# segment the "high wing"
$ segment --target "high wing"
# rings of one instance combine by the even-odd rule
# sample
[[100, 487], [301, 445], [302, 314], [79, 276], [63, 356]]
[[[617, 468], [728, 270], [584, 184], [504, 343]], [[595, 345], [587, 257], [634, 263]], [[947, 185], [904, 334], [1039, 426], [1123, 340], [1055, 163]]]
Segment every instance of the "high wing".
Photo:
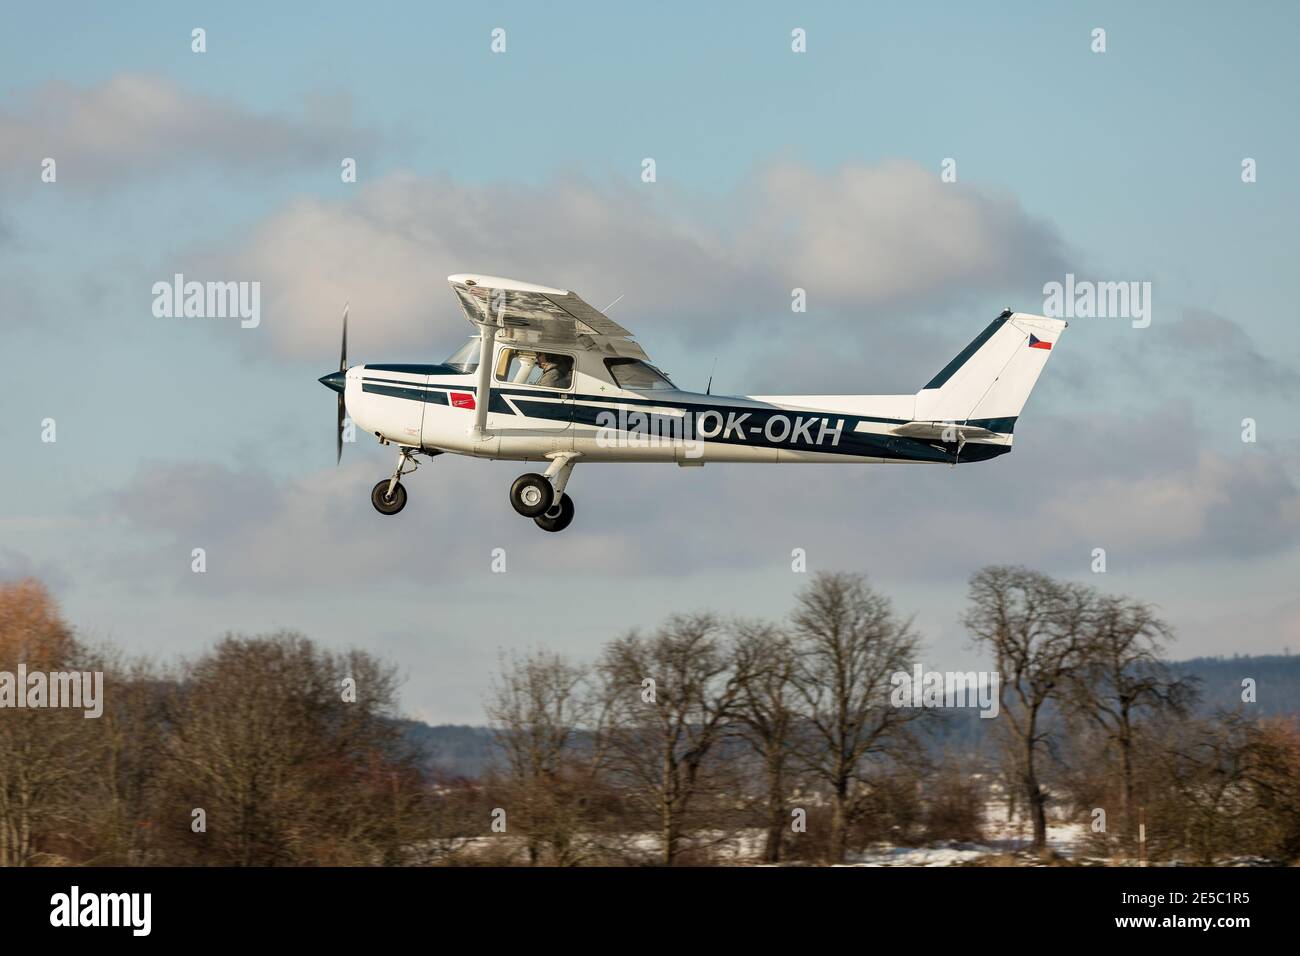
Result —
[[500, 277], [457, 273], [448, 277], [448, 281], [458, 298], [467, 319], [476, 326], [489, 325], [496, 326], [499, 338], [533, 346], [592, 351], [611, 356], [647, 360], [646, 352], [631, 338], [631, 333], [571, 292]]

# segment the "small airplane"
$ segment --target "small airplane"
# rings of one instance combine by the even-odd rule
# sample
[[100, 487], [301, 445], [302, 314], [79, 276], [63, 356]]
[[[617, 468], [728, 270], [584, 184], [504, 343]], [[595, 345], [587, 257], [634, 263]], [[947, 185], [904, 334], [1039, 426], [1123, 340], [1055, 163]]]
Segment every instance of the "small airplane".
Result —
[[347, 367], [347, 310], [344, 314], [340, 368], [318, 380], [338, 393], [337, 459], [341, 458], [346, 413], [358, 427], [399, 450], [395, 471], [372, 488], [371, 503], [382, 515], [397, 515], [408, 501], [401, 479], [419, 466], [415, 456], [451, 453], [498, 460], [549, 463], [544, 471], [522, 474], [511, 486], [509, 500], [516, 511], [550, 533], [569, 527], [575, 508], [565, 489], [578, 462], [672, 462], [687, 468], [713, 462], [959, 463], [986, 460], [1011, 451], [1015, 423], [1066, 321], [1005, 310], [917, 393], [900, 395], [783, 395], [720, 397], [681, 389], [652, 364], [631, 333], [570, 291], [492, 276], [457, 273], [447, 278], [476, 334], [442, 364], [369, 364]]

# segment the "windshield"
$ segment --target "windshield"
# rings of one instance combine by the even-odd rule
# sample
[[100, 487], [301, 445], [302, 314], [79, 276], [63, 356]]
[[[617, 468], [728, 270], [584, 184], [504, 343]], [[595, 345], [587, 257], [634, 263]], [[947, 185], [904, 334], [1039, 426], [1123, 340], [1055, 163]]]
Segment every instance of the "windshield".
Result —
[[618, 387], [630, 390], [665, 389], [677, 388], [663, 373], [653, 366], [643, 361], [630, 358], [605, 359], [606, 366]]
[[463, 373], [473, 372], [478, 368], [481, 343], [479, 337], [473, 337], [441, 364], [452, 367]]

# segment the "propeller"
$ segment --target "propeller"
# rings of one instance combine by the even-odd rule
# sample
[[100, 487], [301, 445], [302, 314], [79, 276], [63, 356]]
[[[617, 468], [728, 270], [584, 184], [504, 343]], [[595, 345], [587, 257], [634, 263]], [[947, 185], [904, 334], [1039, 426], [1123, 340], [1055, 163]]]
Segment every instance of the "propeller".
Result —
[[[346, 411], [343, 391], [339, 391], [337, 399], [336, 465], [341, 461], [344, 423]], [[345, 373], [347, 369], [347, 331], [349, 304], [345, 303], [343, 320], [339, 373]]]
[[322, 384], [338, 393], [337, 404], [336, 464], [341, 460], [343, 437], [343, 431], [346, 411], [345, 406], [345, 398], [347, 363], [347, 339], [348, 305], [344, 304], [342, 340], [339, 370], [322, 376], [318, 381]]

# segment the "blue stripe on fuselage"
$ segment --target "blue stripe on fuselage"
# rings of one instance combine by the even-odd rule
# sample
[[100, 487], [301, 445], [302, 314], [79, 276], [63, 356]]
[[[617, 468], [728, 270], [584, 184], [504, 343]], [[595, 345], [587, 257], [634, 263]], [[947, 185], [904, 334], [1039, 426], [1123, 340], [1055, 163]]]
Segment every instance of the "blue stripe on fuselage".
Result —
[[397, 398], [428, 403], [448, 405], [448, 398], [446, 393], [429, 391], [409, 386], [404, 387], [376, 382], [372, 380], [363, 380], [362, 387], [363, 392], [372, 393]]
[[[493, 388], [490, 411], [501, 414], [517, 414], [506, 395], [525, 417], [610, 428], [630, 434], [660, 435], [725, 444], [819, 452], [855, 457], [942, 462], [952, 461], [957, 449], [956, 443], [855, 431], [858, 423], [907, 424], [904, 419], [797, 410], [580, 394], [566, 397], [564, 402], [529, 401], [538, 397], [563, 394], [533, 390]], [[448, 405], [448, 392], [477, 392], [474, 385], [401, 383], [399, 388], [393, 380], [363, 379], [363, 389], [399, 398]], [[1009, 446], [967, 441], [961, 450], [960, 461], [986, 460], [1011, 451]], [[1003, 433], [1011, 433], [1016, 417], [974, 420], [964, 423]], [[676, 408], [690, 414], [684, 418], [638, 411], [643, 407]], [[713, 412], [718, 421], [708, 423], [709, 435], [700, 434], [700, 417]]]

